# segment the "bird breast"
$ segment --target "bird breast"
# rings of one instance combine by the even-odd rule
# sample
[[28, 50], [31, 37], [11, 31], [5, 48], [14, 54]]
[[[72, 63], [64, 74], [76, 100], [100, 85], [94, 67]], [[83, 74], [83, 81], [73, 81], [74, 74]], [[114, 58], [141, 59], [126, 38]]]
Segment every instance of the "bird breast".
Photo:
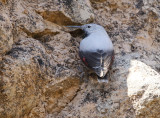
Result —
[[113, 46], [111, 41], [108, 35], [103, 33], [104, 34], [101, 34], [97, 33], [99, 34], [93, 33], [95, 34], [91, 34], [87, 37], [83, 39], [80, 43], [80, 50], [85, 51], [89, 51], [104, 50], [113, 50]]

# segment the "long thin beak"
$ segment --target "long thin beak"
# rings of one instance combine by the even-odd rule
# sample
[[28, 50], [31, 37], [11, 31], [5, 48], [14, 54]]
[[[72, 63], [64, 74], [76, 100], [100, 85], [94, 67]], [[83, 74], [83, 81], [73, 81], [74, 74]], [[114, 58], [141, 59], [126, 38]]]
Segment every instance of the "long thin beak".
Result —
[[75, 28], [81, 28], [81, 26], [66, 26], [64, 27]]

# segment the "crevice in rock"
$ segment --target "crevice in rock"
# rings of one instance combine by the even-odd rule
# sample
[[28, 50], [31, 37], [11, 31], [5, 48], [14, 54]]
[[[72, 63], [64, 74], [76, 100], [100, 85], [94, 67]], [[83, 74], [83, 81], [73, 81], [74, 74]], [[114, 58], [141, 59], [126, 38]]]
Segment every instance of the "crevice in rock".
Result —
[[84, 31], [81, 30], [81, 29], [77, 29], [69, 32], [70, 33], [72, 37], [82, 37], [83, 38], [85, 34]]
[[[41, 32], [33, 33], [29, 31], [25, 28], [24, 27], [20, 29], [28, 35], [28, 37], [31, 37], [35, 39], [39, 40], [43, 42], [47, 42], [49, 40], [43, 40], [43, 38], [42, 37], [46, 35], [56, 35], [60, 33], [58, 32], [52, 32], [51, 30], [47, 29], [45, 29], [45, 30]], [[42, 38], [42, 39], [41, 40], [41, 38]]]
[[82, 24], [74, 22], [70, 19], [72, 18], [67, 17], [65, 14], [60, 11], [43, 11], [45, 12], [35, 11], [42, 16], [45, 20], [52, 22], [59, 25], [65, 25], [63, 26], [70, 25], [80, 25]]
[[98, 3], [105, 2], [107, 0], [90, 0], [91, 3]]
[[79, 83], [79, 79], [75, 79], [69, 78], [68, 79], [61, 82], [57, 84], [55, 85], [57, 86], [50, 86], [45, 93], [46, 99], [48, 101], [48, 105], [47, 109], [46, 109], [48, 113], [54, 113], [59, 114], [62, 110], [63, 109], [76, 97], [78, 92], [80, 89]]
[[76, 97], [81, 90], [82, 90], [80, 86], [76, 91], [74, 96], [72, 97], [68, 103], [66, 103], [66, 104], [57, 114], [57, 115], [61, 113], [62, 110], [67, 107], [67, 104], [68, 106], [70, 102], [71, 103]]
[[78, 94], [80, 90], [81, 92], [81, 88], [78, 88], [80, 89], [76, 89], [78, 90], [76, 91], [74, 96], [72, 98], [68, 103], [66, 106], [75, 99], [75, 98]]

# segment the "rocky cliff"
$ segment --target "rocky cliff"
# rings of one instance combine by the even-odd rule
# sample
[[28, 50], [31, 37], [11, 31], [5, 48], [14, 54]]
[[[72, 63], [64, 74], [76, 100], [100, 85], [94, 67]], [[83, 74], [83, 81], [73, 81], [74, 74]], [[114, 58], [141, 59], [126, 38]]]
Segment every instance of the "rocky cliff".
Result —
[[[160, 0], [95, 0], [39, 0], [0, 0], [0, 118], [159, 118], [160, 116], [160, 30]], [[72, 30], [64, 27], [68, 25], [81, 25], [91, 22], [102, 25], [108, 33], [114, 45], [115, 53], [115, 60], [110, 72], [109, 83], [98, 83], [94, 75], [88, 75], [88, 69], [82, 63], [79, 58], [78, 53], [79, 42], [81, 41], [81, 32], [77, 30]]]

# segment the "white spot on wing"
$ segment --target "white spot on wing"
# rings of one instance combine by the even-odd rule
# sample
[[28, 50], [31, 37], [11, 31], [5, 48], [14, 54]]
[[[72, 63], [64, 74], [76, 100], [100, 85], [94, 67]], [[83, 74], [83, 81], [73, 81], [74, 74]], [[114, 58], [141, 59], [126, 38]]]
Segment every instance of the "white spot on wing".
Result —
[[101, 77], [103, 77], [103, 71], [101, 69], [100, 76]]
[[102, 60], [103, 62], [102, 56], [101, 54], [101, 58], [100, 63], [102, 66]]

